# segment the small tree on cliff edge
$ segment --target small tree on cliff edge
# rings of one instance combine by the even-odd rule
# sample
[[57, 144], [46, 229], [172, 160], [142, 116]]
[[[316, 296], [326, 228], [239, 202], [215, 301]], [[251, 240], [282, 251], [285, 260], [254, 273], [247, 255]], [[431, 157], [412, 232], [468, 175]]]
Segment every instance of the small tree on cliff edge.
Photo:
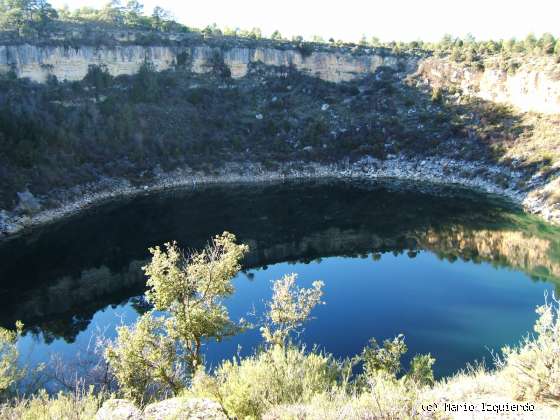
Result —
[[[143, 268], [148, 277], [146, 297], [155, 309], [142, 316], [135, 326], [118, 328], [116, 341], [106, 350], [106, 357], [125, 395], [140, 402], [155, 396], [176, 395], [187, 383], [188, 379], [203, 363], [202, 346], [204, 341], [213, 340], [219, 341], [238, 332], [243, 326], [232, 322], [222, 300], [233, 293], [234, 289], [231, 280], [241, 270], [240, 261], [248, 250], [248, 246], [237, 244], [234, 234], [225, 232], [214, 238], [201, 252], [194, 252], [187, 256], [182, 253], [175, 242], [165, 244], [165, 250], [159, 247], [151, 248], [152, 261]], [[165, 312], [166, 316], [156, 316], [155, 311]]]

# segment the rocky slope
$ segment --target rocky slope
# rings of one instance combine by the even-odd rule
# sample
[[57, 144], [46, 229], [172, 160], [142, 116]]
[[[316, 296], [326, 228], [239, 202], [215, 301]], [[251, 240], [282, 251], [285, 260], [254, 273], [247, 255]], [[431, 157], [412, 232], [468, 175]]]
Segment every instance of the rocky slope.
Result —
[[105, 33], [102, 40], [79, 32], [69, 43], [67, 33], [32, 41], [0, 36], [0, 73], [6, 74], [0, 90], [0, 171], [0, 232], [11, 233], [33, 224], [51, 220], [107, 198], [174, 186], [231, 179], [250, 182], [288, 177], [351, 176], [365, 172], [375, 174], [369, 178], [391, 177], [452, 182], [503, 194], [550, 221], [560, 221], [560, 196], [558, 192], [560, 120], [560, 64], [549, 61], [528, 62], [509, 72], [488, 61], [482, 69], [420, 54], [396, 54], [385, 49], [353, 48], [283, 42], [241, 40], [233, 38], [204, 38], [194, 34], [173, 34], [153, 39], [142, 33], [125, 32]]

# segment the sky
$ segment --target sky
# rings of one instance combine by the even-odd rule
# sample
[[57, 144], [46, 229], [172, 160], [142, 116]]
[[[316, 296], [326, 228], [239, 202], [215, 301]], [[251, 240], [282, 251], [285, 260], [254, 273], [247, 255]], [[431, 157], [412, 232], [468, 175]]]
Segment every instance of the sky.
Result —
[[[310, 40], [313, 35], [355, 42], [365, 35], [368, 39], [375, 35], [383, 41], [411, 41], [416, 40], [437, 41], [446, 33], [462, 37], [469, 33], [480, 39], [523, 38], [530, 33], [538, 35], [547, 32], [560, 37], [560, 0], [466, 0], [462, 1], [444, 0], [388, 0], [382, 1], [368, 0], [213, 0], [144, 0], [145, 12], [150, 14], [154, 6], [158, 5], [172, 12], [176, 20], [188, 26], [202, 28], [214, 22], [221, 28], [226, 27], [248, 29], [259, 27], [265, 36], [277, 29], [286, 37], [301, 35]], [[101, 7], [108, 0], [50, 0], [56, 8], [67, 4], [71, 9], [84, 6]]]

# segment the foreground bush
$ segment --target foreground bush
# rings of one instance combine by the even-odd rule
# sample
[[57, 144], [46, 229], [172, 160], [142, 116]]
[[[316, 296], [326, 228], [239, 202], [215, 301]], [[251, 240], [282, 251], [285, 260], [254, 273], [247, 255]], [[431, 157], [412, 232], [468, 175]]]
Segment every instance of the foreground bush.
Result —
[[[397, 376], [402, 370], [401, 358], [408, 350], [404, 340], [404, 336], [401, 334], [391, 340], [384, 340], [383, 344], [381, 347], [373, 337], [370, 341], [369, 345], [365, 347], [361, 355], [357, 360], [363, 361], [363, 374], [361, 379], [370, 385], [380, 378], [380, 374], [385, 379], [397, 380]], [[430, 354], [425, 355], [416, 355], [411, 359], [409, 370], [399, 380], [404, 383], [411, 382], [419, 386], [427, 385], [432, 386], [435, 381], [432, 368], [435, 361]]]
[[[403, 335], [384, 342], [381, 347], [372, 339], [361, 355], [349, 360], [337, 361], [330, 355], [313, 350], [309, 352], [292, 342], [293, 333], [300, 331], [316, 306], [322, 304], [323, 282], [315, 281], [310, 288], [301, 288], [296, 284], [297, 274], [289, 274], [274, 282], [272, 295], [260, 330], [264, 341], [262, 348], [255, 355], [239, 360], [225, 361], [213, 373], [205, 374], [201, 348], [202, 342], [211, 339], [219, 340], [240, 331], [240, 326], [230, 320], [221, 300], [233, 293], [232, 279], [241, 269], [239, 262], [247, 250], [246, 246], [236, 244], [233, 234], [225, 233], [213, 239], [204, 250], [185, 257], [175, 243], [167, 244], [165, 251], [157, 247], [151, 250], [153, 259], [144, 269], [148, 277], [146, 297], [163, 316], [151, 311], [142, 316], [134, 326], [119, 328], [117, 340], [107, 348], [106, 357], [124, 395], [142, 405], [152, 400], [183, 394], [209, 397], [219, 402], [227, 415], [237, 418], [259, 418], [270, 409], [280, 405], [307, 404], [321, 396], [338, 395], [351, 391], [357, 394], [377, 392], [388, 387], [409, 401], [408, 392], [420, 386], [433, 384], [432, 359], [429, 355], [415, 357], [408, 372], [402, 378], [397, 376], [401, 370], [401, 357], [407, 350]], [[353, 368], [363, 361], [364, 373], [358, 376], [353, 375]]]
[[68, 419], [77, 420], [89, 420], [94, 418], [103, 401], [107, 396], [101, 393], [95, 393], [91, 390], [86, 391], [77, 391], [74, 393], [60, 393], [53, 397], [49, 397], [47, 393], [43, 391], [36, 395], [29, 398], [17, 399], [9, 403], [0, 406], [0, 418], [7, 420], [53, 420], [51, 419], [64, 420]]
[[18, 366], [18, 361], [19, 353], [16, 344], [17, 337], [20, 335], [23, 327], [21, 323], [17, 323], [15, 332], [0, 327], [0, 397], [4, 398], [12, 391], [17, 382], [21, 379], [25, 372]]
[[534, 327], [536, 338], [526, 337], [518, 347], [507, 347], [503, 349], [504, 359], [499, 364], [511, 387], [512, 393], [515, 399], [536, 400], [560, 400], [560, 302], [554, 298], [552, 303], [548, 302], [537, 308], [538, 318]]
[[122, 326], [117, 329], [118, 337], [116, 342], [108, 347], [106, 351], [106, 359], [110, 364], [112, 373], [115, 377], [124, 396], [138, 403], [147, 402], [155, 398], [161, 399], [177, 394], [185, 385], [186, 375], [184, 366], [179, 359], [178, 354], [177, 343], [166, 334], [164, 320], [148, 313], [139, 318], [136, 324], [130, 327]]
[[398, 419], [431, 418], [428, 413], [422, 413], [423, 417], [419, 417], [419, 407], [426, 401], [425, 394], [426, 388], [415, 386], [412, 382], [397, 381], [385, 375], [379, 375], [372, 387], [355, 393], [340, 389], [315, 395], [309, 403], [303, 404], [280, 405], [273, 408], [267, 412], [264, 418], [269, 419], [295, 419], [318, 420], [331, 420]]
[[[134, 326], [117, 328], [117, 340], [107, 347], [105, 357], [122, 390], [126, 397], [142, 403], [169, 395], [177, 395], [185, 386], [191, 377], [203, 364], [202, 346], [205, 341], [214, 340], [219, 341], [240, 331], [240, 327], [230, 320], [228, 312], [222, 301], [233, 293], [234, 289], [231, 280], [240, 270], [240, 260], [248, 250], [247, 245], [237, 245], [235, 235], [225, 232], [212, 239], [202, 251], [185, 256], [175, 243], [168, 243], [164, 250], [157, 247], [151, 249], [152, 261], [143, 268], [148, 277], [146, 299], [154, 306], [153, 310], [142, 316]], [[155, 316], [154, 311], [161, 311], [164, 315]]]
[[290, 345], [286, 347], [275, 346], [245, 359], [224, 362], [213, 375], [200, 374], [195, 379], [191, 392], [198, 396], [208, 397], [220, 402], [226, 413], [237, 418], [259, 418], [274, 406], [285, 404], [308, 403], [316, 396], [331, 390], [336, 386], [341, 373], [340, 367], [331, 356], [314, 352], [305, 353], [305, 349]]
[[289, 274], [274, 282], [272, 299], [267, 305], [268, 309], [261, 332], [265, 343], [264, 349], [253, 356], [241, 360], [225, 361], [211, 376], [199, 371], [190, 391], [196, 395], [210, 397], [220, 403], [227, 415], [239, 418], [259, 418], [272, 407], [283, 404], [305, 403], [310, 401], [313, 396], [329, 391], [336, 386], [343, 370], [331, 356], [313, 351], [306, 353], [304, 348], [296, 346], [291, 343], [290, 335], [302, 327], [309, 318], [314, 307], [321, 303], [323, 282], [315, 281], [310, 289], [301, 288], [296, 285], [297, 274]]

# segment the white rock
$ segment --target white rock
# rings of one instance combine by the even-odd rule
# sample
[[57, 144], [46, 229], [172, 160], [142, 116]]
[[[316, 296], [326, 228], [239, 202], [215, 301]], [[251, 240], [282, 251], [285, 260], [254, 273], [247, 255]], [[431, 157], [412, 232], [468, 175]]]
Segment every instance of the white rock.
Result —
[[98, 420], [142, 420], [142, 412], [131, 402], [124, 399], [110, 399], [105, 402], [96, 414], [95, 419]]
[[41, 206], [40, 202], [29, 190], [25, 190], [25, 191], [16, 193], [19, 200], [18, 209], [30, 213], [34, 213], [40, 210]]
[[156, 420], [173, 419], [180, 420], [184, 419], [227, 420], [227, 418], [219, 404], [211, 400], [199, 398], [186, 399], [180, 397], [172, 398], [148, 405], [144, 411], [144, 420]]
[[191, 399], [176, 397], [153, 403], [145, 407], [143, 412], [130, 401], [122, 399], [113, 399], [106, 401], [98, 411], [95, 417], [96, 420], [156, 420], [173, 419], [177, 420], [190, 419], [221, 420], [227, 420], [227, 417], [219, 404], [211, 400], [199, 398], [191, 398]]

